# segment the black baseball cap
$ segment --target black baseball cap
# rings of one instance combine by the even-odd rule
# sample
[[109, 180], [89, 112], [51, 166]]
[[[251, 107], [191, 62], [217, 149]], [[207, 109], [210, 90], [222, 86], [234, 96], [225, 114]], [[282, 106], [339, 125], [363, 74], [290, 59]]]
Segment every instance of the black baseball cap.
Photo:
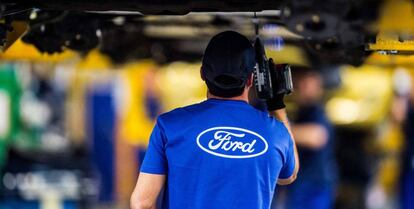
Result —
[[243, 91], [247, 81], [254, 69], [255, 63], [255, 52], [253, 47], [249, 40], [244, 36], [234, 31], [225, 31], [214, 36], [210, 41], [204, 53], [202, 64], [202, 75], [210, 91], [214, 95], [224, 97], [231, 97], [240, 95]]

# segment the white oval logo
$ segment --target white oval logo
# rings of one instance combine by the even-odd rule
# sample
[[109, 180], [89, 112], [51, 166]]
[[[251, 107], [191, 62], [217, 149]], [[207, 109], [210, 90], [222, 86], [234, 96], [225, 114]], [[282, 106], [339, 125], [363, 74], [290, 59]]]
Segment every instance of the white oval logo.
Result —
[[266, 140], [260, 135], [252, 131], [246, 129], [234, 127], [214, 127], [203, 131], [197, 136], [197, 145], [204, 151], [210, 154], [221, 157], [228, 158], [250, 158], [259, 156], [265, 153], [268, 149], [268, 144]]

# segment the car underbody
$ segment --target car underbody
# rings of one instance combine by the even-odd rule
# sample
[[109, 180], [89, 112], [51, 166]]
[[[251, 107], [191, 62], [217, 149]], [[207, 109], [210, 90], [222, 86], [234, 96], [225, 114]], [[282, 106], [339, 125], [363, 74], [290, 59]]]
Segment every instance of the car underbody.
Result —
[[[290, 33], [278, 34], [267, 33], [268, 38], [277, 36], [283, 38], [284, 42], [302, 47], [314, 65], [334, 65], [343, 64], [360, 65], [372, 51], [380, 51], [384, 53], [399, 53], [395, 50], [369, 49], [368, 45], [374, 43], [380, 30], [375, 25], [381, 16], [380, 11], [385, 1], [375, 0], [283, 0], [279, 1], [265, 0], [256, 1], [248, 0], [186, 0], [163, 1], [157, 0], [42, 0], [2, 0], [0, 13], [2, 20], [0, 27], [0, 37], [3, 41], [4, 49], [9, 44], [7, 34], [13, 30], [13, 22], [20, 22], [28, 25], [21, 40], [34, 45], [42, 52], [51, 54], [60, 52], [66, 48], [85, 53], [99, 45], [101, 51], [110, 55], [119, 54], [120, 45], [129, 45], [128, 41], [140, 41], [141, 47], [150, 49], [153, 44], [158, 44], [160, 40], [170, 39], [171, 46], [162, 46], [172, 54], [184, 43], [202, 44], [218, 30], [235, 29], [251, 37], [254, 36], [254, 22], [262, 26], [277, 27], [284, 29]], [[177, 31], [173, 33], [167, 30], [170, 25], [179, 26], [188, 30]], [[138, 56], [151, 56], [150, 50], [141, 50]], [[187, 49], [193, 54], [199, 54], [203, 51]], [[257, 19], [252, 17], [256, 11]]]

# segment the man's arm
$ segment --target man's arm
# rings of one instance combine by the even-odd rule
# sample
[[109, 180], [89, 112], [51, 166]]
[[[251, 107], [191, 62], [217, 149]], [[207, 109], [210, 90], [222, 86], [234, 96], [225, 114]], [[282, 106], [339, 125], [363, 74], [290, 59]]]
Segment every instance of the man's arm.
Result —
[[328, 141], [328, 137], [329, 137], [328, 131], [324, 126], [317, 123], [305, 123], [307, 124], [294, 125], [291, 127], [293, 134], [295, 137], [295, 141], [298, 145], [299, 146], [304, 147], [315, 150], [322, 148]]
[[144, 159], [141, 166], [141, 172], [139, 175], [136, 186], [131, 197], [130, 203], [131, 209], [156, 209], [157, 199], [161, 191], [164, 186], [166, 181], [167, 169], [167, 160], [165, 154], [165, 149], [166, 137], [162, 127], [162, 122], [159, 117], [155, 126], [152, 132], [149, 142], [148, 148]]
[[141, 172], [138, 179], [136, 186], [131, 196], [130, 205], [131, 209], [156, 209], [157, 199], [165, 183], [165, 175], [151, 174], [143, 173]]
[[294, 151], [295, 165], [294, 170], [292, 174], [289, 178], [285, 178], [283, 179], [279, 178], [277, 183], [280, 185], [286, 185], [291, 183], [294, 182], [297, 176], [297, 174], [299, 170], [299, 159], [296, 147], [295, 140], [292, 133], [291, 129], [286, 112], [285, 108], [277, 110], [273, 111], [270, 111], [270, 114], [283, 123], [287, 129], [290, 135], [293, 142]]

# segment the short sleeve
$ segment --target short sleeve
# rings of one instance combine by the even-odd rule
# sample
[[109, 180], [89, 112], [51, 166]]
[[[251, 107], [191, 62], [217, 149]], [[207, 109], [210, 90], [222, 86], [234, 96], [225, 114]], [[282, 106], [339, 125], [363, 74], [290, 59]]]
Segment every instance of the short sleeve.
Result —
[[166, 139], [165, 134], [163, 130], [160, 126], [160, 121], [157, 121], [157, 122], [154, 128], [150, 137], [148, 148], [146, 152], [145, 157], [141, 166], [141, 172], [145, 173], [156, 174], [166, 174], [167, 172], [167, 162], [165, 153], [165, 149]]
[[285, 152], [285, 159], [286, 159], [279, 175], [280, 180], [281, 179], [285, 179], [288, 178], [292, 176], [295, 168], [295, 164], [294, 147], [293, 141], [291, 138], [289, 134], [288, 133], [288, 137], [289, 143], [287, 149]]

